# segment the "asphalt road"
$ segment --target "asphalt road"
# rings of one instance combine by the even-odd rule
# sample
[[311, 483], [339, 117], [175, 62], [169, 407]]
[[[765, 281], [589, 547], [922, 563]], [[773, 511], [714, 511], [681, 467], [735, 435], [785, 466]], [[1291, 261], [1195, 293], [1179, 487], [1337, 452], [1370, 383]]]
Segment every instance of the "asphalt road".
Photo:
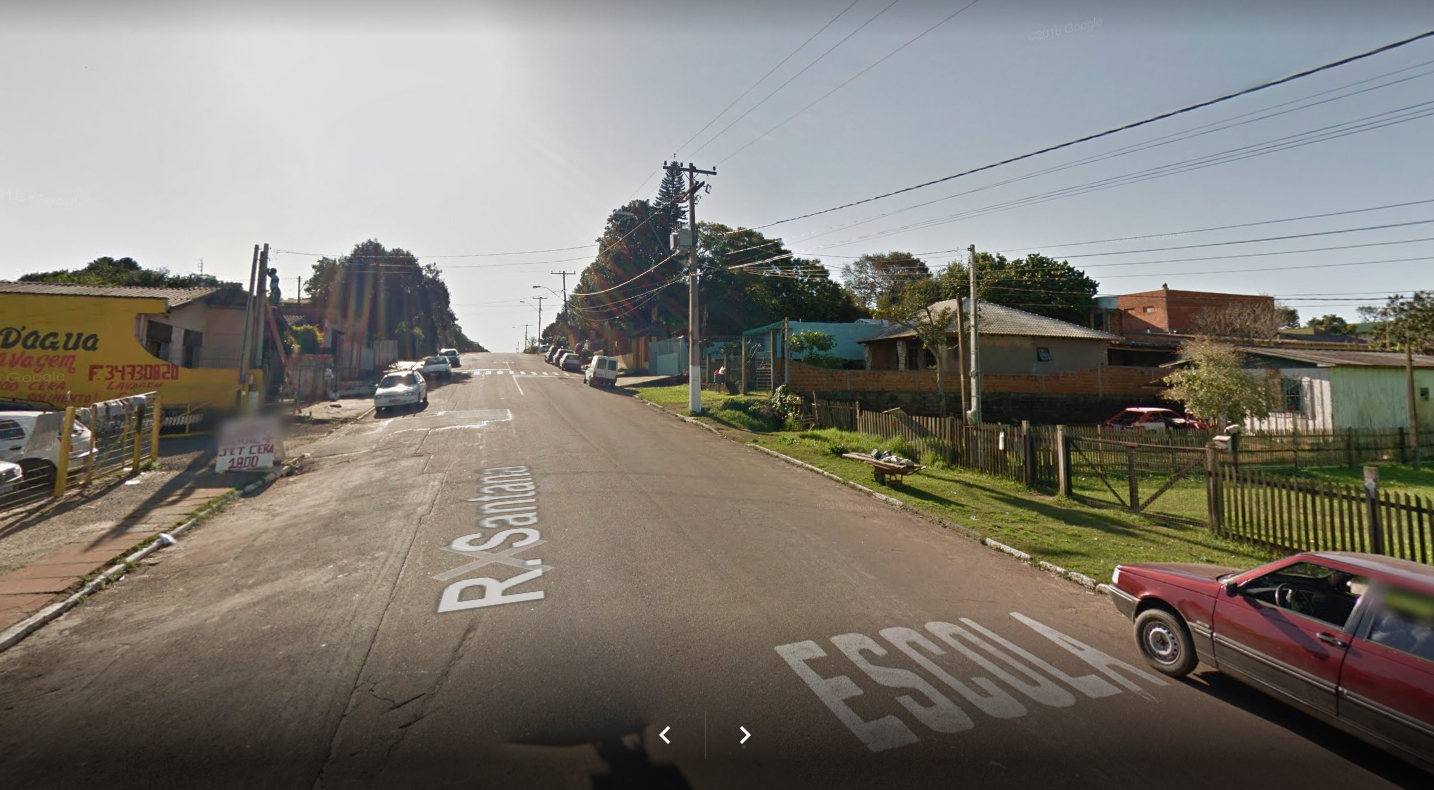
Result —
[[1177, 683], [1144, 671], [1125, 623], [1106, 599], [960, 538], [850, 489], [673, 419], [622, 393], [594, 390], [529, 355], [465, 355], [466, 377], [435, 389], [425, 411], [356, 423], [310, 446], [312, 467], [211, 521], [120, 582], [0, 657], [0, 776], [5, 787], [697, 787], [1206, 787], [1233, 782], [1266, 787], [1372, 788], [1425, 786], [1428, 777], [1211, 671]]

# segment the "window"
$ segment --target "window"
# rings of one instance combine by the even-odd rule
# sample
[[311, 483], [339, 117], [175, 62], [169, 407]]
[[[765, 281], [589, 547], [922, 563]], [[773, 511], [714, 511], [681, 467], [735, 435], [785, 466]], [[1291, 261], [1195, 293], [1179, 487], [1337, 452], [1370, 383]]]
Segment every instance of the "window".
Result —
[[146, 323], [145, 349], [154, 356], [168, 362], [170, 358], [170, 349], [173, 332], [173, 326], [154, 321], [150, 321]]
[[1249, 582], [1242, 587], [1242, 594], [1272, 606], [1319, 620], [1342, 629], [1368, 585], [1367, 579], [1314, 563], [1304, 562], [1292, 565]]
[[16, 422], [12, 420], [0, 420], [0, 441], [24, 441], [26, 437], [24, 429]]
[[200, 352], [203, 340], [203, 333], [195, 330], [185, 330], [183, 334], [183, 355], [181, 363], [183, 367], [190, 368], [198, 367], [200, 363]]
[[1155, 307], [1151, 306], [1145, 306], [1141, 309], [1143, 313], [1151, 313], [1155, 312]]
[[1052, 358], [1050, 350], [1048, 347], [1037, 347], [1036, 352], [1037, 360], [1043, 362], [1050, 362]]
[[1283, 411], [1287, 412], [1303, 414], [1304, 408], [1303, 381], [1298, 379], [1281, 379], [1281, 384]]
[[1429, 388], [1425, 387], [1421, 387], [1419, 390], [1419, 396], [1421, 401], [1429, 401]]
[[1385, 592], [1380, 608], [1375, 617], [1368, 639], [1372, 642], [1434, 662], [1434, 598], [1407, 590], [1392, 588]]

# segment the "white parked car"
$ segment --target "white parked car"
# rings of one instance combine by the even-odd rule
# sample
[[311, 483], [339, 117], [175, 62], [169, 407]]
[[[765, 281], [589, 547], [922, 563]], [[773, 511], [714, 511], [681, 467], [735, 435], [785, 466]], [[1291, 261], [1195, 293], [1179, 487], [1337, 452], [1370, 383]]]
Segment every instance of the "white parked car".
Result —
[[19, 488], [23, 477], [23, 469], [17, 464], [6, 461], [0, 461], [0, 498]]
[[442, 355], [437, 355], [424, 358], [420, 369], [425, 378], [444, 380], [451, 376], [452, 365], [447, 357]]
[[375, 412], [380, 416], [395, 408], [406, 407], [417, 407], [428, 404], [427, 384], [422, 373], [415, 371], [399, 371], [386, 374], [379, 383], [374, 396]]
[[602, 356], [595, 356], [584, 371], [584, 381], [588, 386], [607, 387], [615, 386], [618, 376], [618, 360], [612, 357]]
[[[0, 411], [0, 461], [7, 461], [20, 466], [27, 484], [47, 485], [53, 482], [57, 471], [64, 414], [57, 411]], [[75, 420], [71, 433], [71, 443], [68, 466], [72, 469], [85, 464], [92, 449], [92, 433], [81, 421]]]

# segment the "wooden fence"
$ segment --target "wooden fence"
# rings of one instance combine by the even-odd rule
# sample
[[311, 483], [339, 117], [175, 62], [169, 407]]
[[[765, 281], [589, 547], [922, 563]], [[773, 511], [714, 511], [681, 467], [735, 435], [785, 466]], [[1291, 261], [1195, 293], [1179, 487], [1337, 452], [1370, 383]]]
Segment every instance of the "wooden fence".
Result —
[[1283, 550], [1328, 550], [1366, 552], [1404, 558], [1427, 564], [1434, 558], [1434, 504], [1425, 497], [1379, 490], [1376, 481], [1364, 487], [1267, 474], [1256, 470], [1240, 470], [1227, 466], [1218, 473], [1211, 502], [1210, 522], [1216, 533]]

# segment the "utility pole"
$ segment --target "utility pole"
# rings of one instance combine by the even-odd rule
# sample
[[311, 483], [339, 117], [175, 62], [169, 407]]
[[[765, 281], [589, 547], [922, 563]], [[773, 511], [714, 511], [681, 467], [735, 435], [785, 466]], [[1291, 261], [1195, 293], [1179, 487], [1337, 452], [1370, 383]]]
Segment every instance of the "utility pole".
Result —
[[[541, 320], [542, 314], [542, 306], [541, 302], [548, 297], [540, 296], [535, 297], [538, 303], [537, 307], [538, 315], [538, 320], [537, 325], [539, 328], [539, 334], [541, 334], [543, 325]], [[526, 334], [526, 328], [525, 330], [525, 336]]]
[[257, 284], [255, 290], [256, 295], [255, 312], [255, 341], [253, 346], [254, 356], [253, 364], [255, 368], [263, 369], [264, 327], [268, 308], [267, 285], [269, 273], [269, 246], [266, 242], [263, 246], [260, 256]]
[[302, 276], [296, 276], [296, 289], [295, 294], [296, 304], [302, 305], [302, 283], [303, 281]]
[[688, 223], [690, 236], [689, 243], [689, 408], [692, 415], [702, 415], [701, 390], [701, 350], [697, 246], [696, 195], [699, 189], [706, 187], [707, 183], [695, 181], [695, 174], [716, 175], [716, 170], [700, 170], [690, 163], [684, 168], [677, 162], [665, 163], [664, 167], [670, 170], [686, 171], [688, 176]]
[[562, 277], [562, 314], [564, 321], [564, 328], [566, 328], [568, 315], [568, 306], [566, 286], [566, 276], [578, 274], [576, 272], [560, 271], [550, 272], [553, 275], [558, 275]]
[[529, 324], [524, 324], [524, 337], [523, 346], [521, 350], [522, 352], [526, 352], [529, 347]]
[[971, 366], [970, 374], [971, 392], [970, 409], [967, 420], [974, 425], [979, 425], [982, 421], [982, 402], [978, 317], [976, 259], [975, 245], [969, 245], [970, 311], [970, 350]]
[[238, 384], [242, 390], [247, 387], [253, 316], [255, 311], [254, 298], [254, 293], [259, 264], [260, 247], [257, 243], [253, 249], [253, 255], [251, 265], [251, 276], [246, 294], [244, 331], [241, 340]]

